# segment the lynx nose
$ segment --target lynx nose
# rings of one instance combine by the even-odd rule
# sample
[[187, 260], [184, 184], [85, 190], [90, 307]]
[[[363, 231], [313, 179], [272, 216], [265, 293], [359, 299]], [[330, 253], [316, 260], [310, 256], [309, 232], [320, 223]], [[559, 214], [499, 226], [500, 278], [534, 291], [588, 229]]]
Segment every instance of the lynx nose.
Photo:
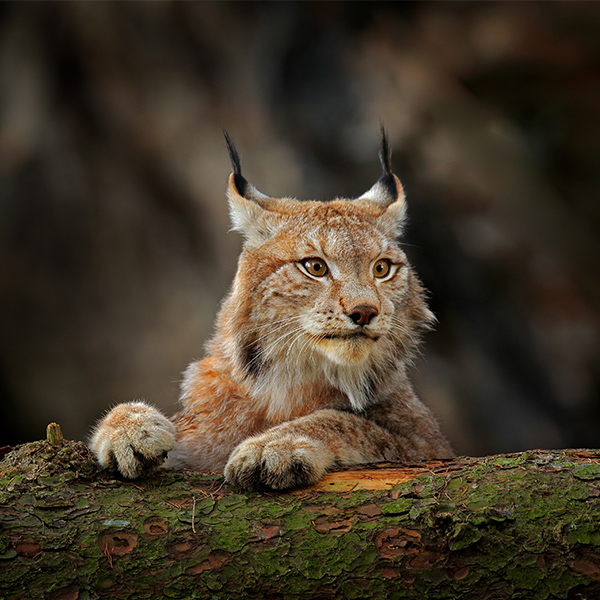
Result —
[[351, 309], [348, 316], [355, 324], [363, 326], [369, 324], [372, 318], [377, 316], [379, 314], [379, 310], [375, 306], [369, 305], [357, 305]]

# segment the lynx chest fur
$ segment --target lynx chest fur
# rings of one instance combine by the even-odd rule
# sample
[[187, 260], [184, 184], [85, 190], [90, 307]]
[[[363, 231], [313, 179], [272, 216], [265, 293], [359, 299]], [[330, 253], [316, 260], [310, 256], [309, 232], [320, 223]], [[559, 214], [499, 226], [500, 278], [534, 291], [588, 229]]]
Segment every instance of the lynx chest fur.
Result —
[[257, 191], [242, 175], [239, 157], [230, 139], [226, 137], [233, 166], [228, 192], [232, 222], [245, 239], [233, 285], [220, 310], [206, 358], [187, 367], [182, 386], [181, 409], [171, 420], [141, 401], [116, 406], [95, 428], [91, 445], [101, 465], [119, 469], [126, 477], [135, 477], [167, 459], [167, 467], [223, 470], [229, 482], [254, 489], [282, 489], [314, 483], [332, 466], [383, 460], [414, 460], [449, 456], [453, 453], [431, 413], [414, 393], [406, 371], [421, 333], [434, 321], [425, 303], [422, 289], [400, 245], [405, 209], [404, 192], [392, 170], [386, 134], [382, 131], [381, 161], [384, 174], [372, 188], [357, 199], [322, 202], [269, 197]]

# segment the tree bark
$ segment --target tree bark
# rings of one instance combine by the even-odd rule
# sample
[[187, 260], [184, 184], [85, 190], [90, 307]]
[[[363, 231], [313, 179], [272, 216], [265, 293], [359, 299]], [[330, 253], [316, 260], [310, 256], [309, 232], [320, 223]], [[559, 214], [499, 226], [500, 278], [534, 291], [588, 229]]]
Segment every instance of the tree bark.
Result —
[[36, 442], [13, 449], [0, 463], [0, 599], [183, 598], [376, 599], [501, 599], [600, 598], [600, 450], [537, 451], [480, 458], [460, 458], [409, 465], [387, 463], [334, 471], [316, 486], [286, 493], [253, 493], [227, 486], [220, 475], [164, 471], [133, 482], [117, 480], [97, 467], [84, 443]]

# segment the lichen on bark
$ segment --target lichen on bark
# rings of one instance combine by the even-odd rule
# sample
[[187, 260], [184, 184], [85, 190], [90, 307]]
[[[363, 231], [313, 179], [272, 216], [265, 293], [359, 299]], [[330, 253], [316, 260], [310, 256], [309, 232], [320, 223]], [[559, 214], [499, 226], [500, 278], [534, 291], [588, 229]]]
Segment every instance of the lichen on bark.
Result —
[[118, 480], [98, 468], [84, 444], [36, 442], [11, 451], [0, 464], [0, 598], [28, 598], [141, 598], [312, 598], [483, 599], [524, 598], [539, 599], [600, 597], [600, 451], [539, 451], [482, 458], [461, 458], [410, 465], [382, 464], [330, 473], [318, 486], [281, 494], [256, 494], [227, 486], [220, 475], [164, 471], [133, 482]]

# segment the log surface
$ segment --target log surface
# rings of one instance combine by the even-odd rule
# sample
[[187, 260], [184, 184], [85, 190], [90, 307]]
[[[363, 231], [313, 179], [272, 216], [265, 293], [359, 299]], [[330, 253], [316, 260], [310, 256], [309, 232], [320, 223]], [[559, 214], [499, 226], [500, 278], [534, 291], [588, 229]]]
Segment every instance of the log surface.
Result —
[[460, 458], [409, 465], [385, 463], [335, 471], [311, 488], [276, 494], [247, 492], [225, 485], [221, 475], [166, 471], [132, 482], [118, 480], [96, 466], [85, 444], [36, 442], [9, 451], [0, 464], [0, 599], [184, 598], [379, 599], [566, 599], [600, 598], [600, 450], [537, 451], [480, 458]]

